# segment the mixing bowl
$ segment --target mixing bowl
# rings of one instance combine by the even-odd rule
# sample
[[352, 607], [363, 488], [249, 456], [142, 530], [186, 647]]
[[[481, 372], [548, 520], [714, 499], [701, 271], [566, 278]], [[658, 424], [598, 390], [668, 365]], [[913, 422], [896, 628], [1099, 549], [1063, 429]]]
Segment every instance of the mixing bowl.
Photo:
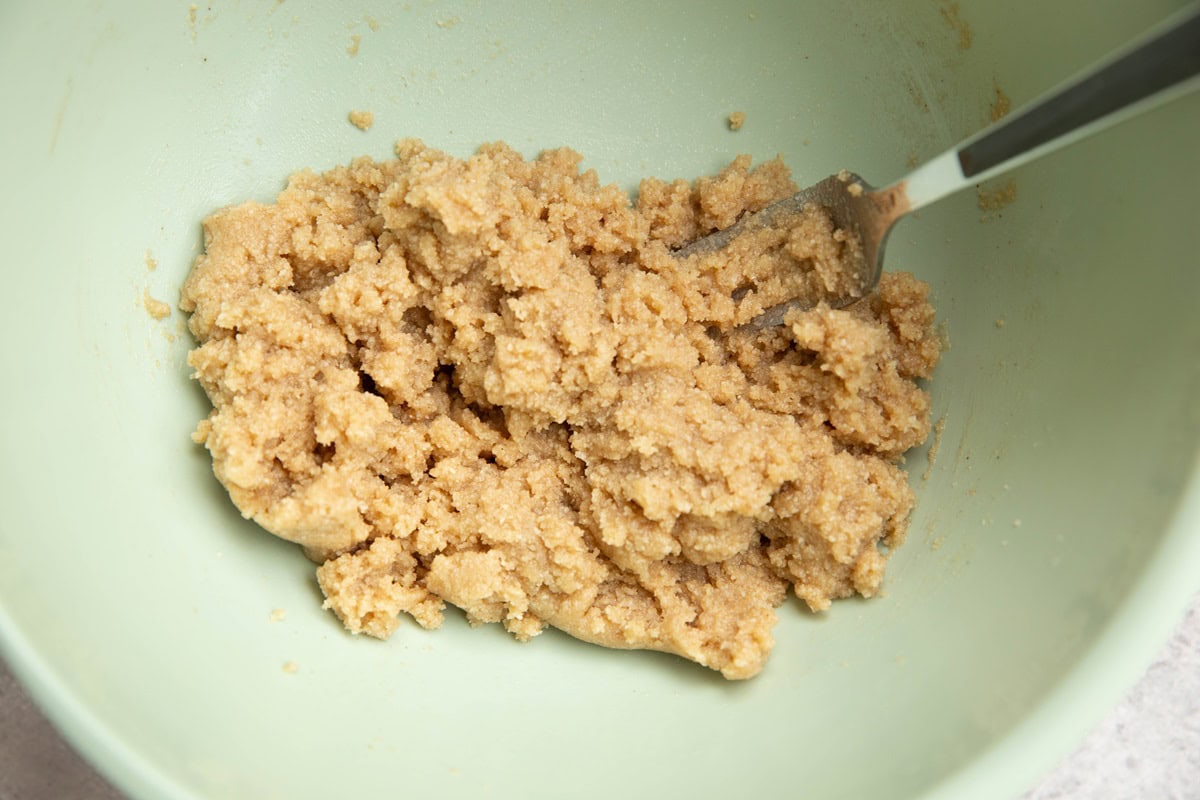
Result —
[[[639, 176], [690, 177], [714, 171], [742, 151], [764, 160], [781, 152], [803, 185], [846, 167], [882, 184], [986, 123], [998, 99], [1020, 104], [1169, 14], [1179, 2], [1055, 2], [548, 2], [144, 2], [6, 3], [0, 10], [0, 186], [0, 236], [9, 301], [2, 317], [0, 635], [3, 655], [75, 746], [134, 797], [288, 798], [422, 794], [447, 797], [784, 796], [812, 798], [1010, 797], [1067, 749], [1135, 677], [1175, 622], [1200, 567], [1200, 269], [1200, 227], [1191, 193], [1200, 182], [1200, 95], [1190, 95], [1014, 174], [1016, 201], [999, 209], [962, 195], [903, 223], [892, 239], [888, 265], [928, 279], [951, 346], [930, 385], [941, 430], [938, 453], [912, 452], [907, 466], [918, 500], [907, 543], [892, 559], [884, 596], [811, 615], [793, 600], [782, 609], [774, 658], [760, 677], [739, 684], [664, 654], [605, 651], [553, 632], [519, 645], [494, 626], [471, 630], [460, 614], [432, 633], [407, 624], [387, 643], [349, 636], [326, 611], [304, 555], [239, 517], [189, 433], [209, 408], [184, 361], [190, 344], [179, 310], [154, 320], [144, 297], [173, 302], [201, 242], [199, 220], [222, 204], [272, 198], [292, 170], [389, 155], [394, 139], [412, 135], [459, 156], [498, 138], [527, 153], [570, 144], [603, 179], [633, 189]], [[350, 110], [372, 110], [376, 124], [364, 133], [346, 121]], [[735, 110], [746, 114], [737, 133], [726, 122]]]

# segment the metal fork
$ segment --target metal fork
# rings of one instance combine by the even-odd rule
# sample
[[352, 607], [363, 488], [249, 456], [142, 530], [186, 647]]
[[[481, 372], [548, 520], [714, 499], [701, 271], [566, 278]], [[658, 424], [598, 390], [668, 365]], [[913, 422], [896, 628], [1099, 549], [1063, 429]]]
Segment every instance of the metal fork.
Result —
[[[882, 271], [887, 237], [898, 221], [909, 213], [1066, 146], [1156, 106], [1200, 88], [1200, 5], [1197, 1], [1133, 42], [1020, 110], [913, 170], [907, 177], [878, 190], [857, 175], [843, 171], [743, 219], [732, 226], [695, 241], [674, 252], [678, 258], [718, 251], [743, 234], [769, 227], [784, 226], [808, 205], [825, 207], [836, 226], [859, 237], [862, 256], [851, 295], [827, 299], [831, 306], [844, 307], [872, 292]], [[813, 305], [800, 299], [771, 307], [741, 327], [759, 329], [781, 325], [788, 311]]]

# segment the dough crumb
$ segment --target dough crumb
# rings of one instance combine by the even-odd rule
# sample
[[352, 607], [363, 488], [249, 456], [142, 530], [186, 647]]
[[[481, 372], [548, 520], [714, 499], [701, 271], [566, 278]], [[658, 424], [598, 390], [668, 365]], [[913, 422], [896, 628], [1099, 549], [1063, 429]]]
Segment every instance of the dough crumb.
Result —
[[194, 435], [212, 454], [214, 471], [241, 512], [272, 533], [302, 546], [316, 567], [325, 605], [350, 631], [386, 639], [406, 616], [427, 629], [440, 626], [447, 602], [464, 609], [471, 624], [500, 623], [519, 641], [537, 636], [548, 624], [600, 646], [672, 652], [739, 680], [758, 674], [772, 648], [776, 611], [789, 592], [816, 612], [842, 597], [878, 595], [888, 558], [904, 541], [915, 496], [900, 463], [930, 432], [930, 397], [919, 381], [930, 378], [940, 353], [928, 286], [906, 273], [886, 273], [870, 296], [842, 310], [821, 302], [765, 332], [739, 326], [789, 297], [838, 298], [850, 290], [861, 243], [816, 206], [798, 213], [791, 228], [754, 230], [722, 252], [676, 258], [672, 250], [797, 191], [784, 164], [739, 157], [717, 175], [692, 181], [644, 179], [634, 199], [579, 167], [583, 156], [564, 148], [529, 159], [497, 142], [462, 160], [410, 139], [397, 143], [393, 161], [359, 160], [324, 173], [297, 172], [272, 204], [250, 203], [217, 211], [205, 220], [205, 250], [196, 260], [180, 299], [198, 346], [187, 359], [214, 406]]
[[299, 670], [299, 665], [294, 661], [288, 660], [282, 666], [282, 671], [287, 674], [296, 674]]
[[351, 124], [363, 131], [367, 131], [374, 124], [374, 117], [373, 112], [362, 110], [353, 110], [348, 114], [348, 118]]
[[150, 271], [154, 271], [158, 265], [157, 261], [153, 256], [150, 250], [147, 248], [144, 258], [145, 267]]
[[346, 51], [351, 57], [355, 57], [359, 53], [362, 39], [361, 35], [355, 34], [350, 36], [351, 42]]
[[847, 184], [847, 193], [854, 197], [859, 197], [864, 193], [864, 189], [861, 183], [856, 180], [854, 175], [847, 170], [843, 169], [837, 173], [836, 177], [843, 183]]
[[269, 615], [269, 621], [273, 623], [283, 622], [286, 618], [286, 613], [284, 609], [280, 608], [276, 608], [271, 611]]
[[148, 288], [143, 290], [142, 302], [143, 306], [148, 314], [155, 320], [163, 320], [171, 314], [171, 309], [170, 305], [151, 296]]
[[735, 111], [730, 114], [728, 118], [728, 123], [730, 130], [737, 131], [741, 129], [745, 121], [746, 115], [743, 111]]
[[994, 324], [997, 329], [1001, 329], [1005, 327], [1006, 323], [1005, 319], [1001, 318], [997, 318], [994, 322]]
[[367, 14], [364, 19], [370, 30], [377, 33], [381, 28], [381, 25], [377, 19]]
[[461, 23], [461, 19], [457, 16], [452, 16], [448, 18], [437, 20], [435, 24], [440, 28], [447, 30], [452, 29]]
[[994, 189], [988, 189], [982, 185], [976, 186], [977, 196], [978, 208], [986, 214], [998, 212], [1014, 202], [1017, 196], [1017, 187], [1014, 179], [1009, 178], [1006, 182]]

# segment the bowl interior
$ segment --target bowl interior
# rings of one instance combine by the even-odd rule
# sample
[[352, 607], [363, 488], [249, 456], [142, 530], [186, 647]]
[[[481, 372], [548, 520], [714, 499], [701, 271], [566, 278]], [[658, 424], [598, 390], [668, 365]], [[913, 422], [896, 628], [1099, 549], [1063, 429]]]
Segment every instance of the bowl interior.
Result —
[[[420, 790], [444, 795], [554, 797], [635, 793], [761, 794], [786, 788], [814, 797], [918, 796], [951, 779], [968, 780], [978, 796], [1008, 796], [1057, 755], [1041, 746], [998, 771], [981, 766], [1099, 645], [1128, 600], [1155, 579], [1178, 586], [1197, 553], [1175, 542], [1200, 443], [1199, 227], [1187, 192], [1199, 182], [1200, 95], [1178, 101], [1015, 173], [1016, 202], [986, 214], [967, 193], [904, 222], [890, 243], [889, 265], [931, 281], [951, 345], [931, 386], [942, 430], [936, 459], [923, 448], [908, 459], [918, 501], [907, 543], [892, 559], [885, 597], [813, 616], [791, 601], [781, 612], [776, 653], [760, 678], [738, 685], [666, 655], [604, 651], [551, 631], [522, 647], [495, 626], [471, 631], [460, 615], [433, 633], [406, 624], [387, 644], [348, 636], [321, 606], [311, 567], [298, 550], [239, 518], [189, 434], [209, 406], [184, 365], [190, 343], [179, 310], [157, 322], [143, 308], [143, 293], [172, 303], [200, 245], [199, 220], [221, 204], [272, 197], [297, 167], [328, 168], [361, 154], [387, 158], [394, 138], [413, 136], [460, 156], [499, 138], [527, 153], [569, 144], [602, 179], [633, 189], [639, 176], [692, 177], [714, 171], [742, 151], [762, 160], [781, 153], [804, 185], [846, 166], [881, 184], [987, 123], [998, 87], [1018, 106], [1181, 4], [1064, 2], [1012, 9], [985, 2], [809, 3], [528, 3], [518, 10], [484, 2], [338, 3], [336, 9], [268, 0], [235, 4], [71, 3], [71, 10], [12, 3], [0, 11], [0, 74], [26, 77], [0, 85], [0, 105], [15, 112], [0, 130], [9, 305], [3, 317], [2, 480], [7, 510], [0, 525], [0, 646], [60, 724], [124, 789], [138, 796], [308, 797]], [[373, 110], [376, 124], [365, 134], [347, 124], [348, 111]], [[1174, 610], [1147, 602], [1155, 632]], [[724, 124], [731, 111], [747, 113], [741, 132]], [[1129, 645], [1148, 655], [1154, 636]]]

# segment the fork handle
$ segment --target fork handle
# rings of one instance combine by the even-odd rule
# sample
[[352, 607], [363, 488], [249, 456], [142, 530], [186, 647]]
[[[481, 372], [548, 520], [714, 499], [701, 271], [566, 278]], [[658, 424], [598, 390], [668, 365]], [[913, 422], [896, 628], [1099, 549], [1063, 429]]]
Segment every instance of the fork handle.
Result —
[[1096, 65], [1007, 118], [1000, 121], [913, 171], [904, 182], [913, 211], [952, 193], [1012, 169], [1200, 86], [1200, 2], [1193, 3], [1111, 58]]

